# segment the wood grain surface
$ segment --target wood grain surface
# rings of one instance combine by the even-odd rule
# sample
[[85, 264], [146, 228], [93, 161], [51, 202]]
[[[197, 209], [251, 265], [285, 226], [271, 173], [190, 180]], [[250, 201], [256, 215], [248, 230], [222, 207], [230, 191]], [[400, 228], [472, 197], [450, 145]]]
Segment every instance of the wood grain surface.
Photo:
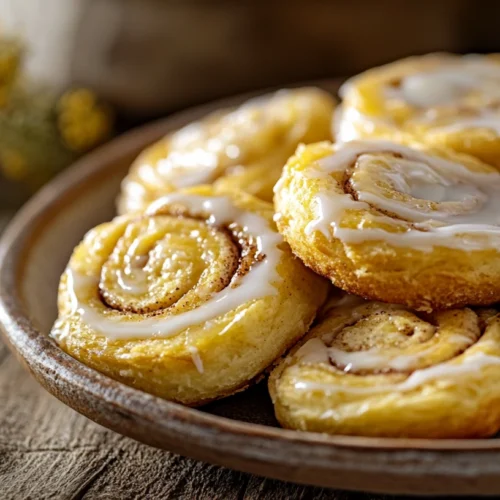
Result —
[[[106, 429], [75, 412], [42, 389], [9, 351], [0, 337], [0, 500], [37, 499], [108, 499], [112, 500], [131, 499], [236, 499], [320, 499], [389, 498], [364, 494], [352, 494], [319, 488], [303, 486], [263, 478], [207, 464], [147, 446]], [[0, 211], [0, 233], [12, 214]]]
[[[289, 499], [368, 499], [397, 498], [377, 495], [356, 494], [296, 485], [237, 472], [188, 459], [141, 444], [99, 426], [65, 406], [40, 387], [5, 348], [0, 339], [0, 500], [35, 499], [165, 499], [174, 498], [197, 499]], [[361, 490], [369, 487], [366, 478], [356, 472], [355, 487]], [[414, 468], [413, 459], [410, 452], [407, 466]], [[470, 480], [469, 491], [476, 485]], [[5, 219], [0, 212], [0, 226]], [[218, 413], [217, 408], [211, 408], [212, 413]], [[427, 479], [418, 478], [419, 484]]]
[[[42, 499], [167, 499], [171, 498], [190, 499], [274, 499], [303, 498], [326, 499], [369, 498], [369, 495], [350, 495], [319, 488], [306, 487], [257, 477], [202, 463], [144, 445], [108, 430], [83, 417], [64, 405], [40, 387], [8, 350], [0, 338], [0, 500]], [[7, 220], [7, 215], [0, 213], [0, 233]]]
[[[363, 498], [396, 498], [378, 495], [354, 494], [297, 485], [263, 478], [201, 463], [143, 445], [99, 426], [65, 406], [40, 387], [5, 348], [0, 341], [0, 500], [65, 498], [154, 499], [159, 498], [228, 499]], [[396, 464], [405, 476], [412, 477], [412, 483], [407, 480], [396, 489], [390, 481], [394, 467], [385, 464], [394, 460], [394, 452], [380, 453], [381, 459], [367, 459], [365, 453], [356, 453], [342, 447], [332, 449], [341, 455], [317, 454], [316, 463], [301, 457], [314, 456], [312, 444], [306, 443], [301, 447], [308, 450], [302, 455], [287, 454], [296, 462], [295, 469], [300, 471], [312, 465], [313, 473], [318, 466], [337, 482], [336, 476], [347, 477], [345, 463], [350, 463], [352, 468], [350, 487], [361, 490], [369, 488], [370, 471], [374, 468], [388, 473], [372, 472], [383, 488], [394, 491], [429, 491], [429, 477], [439, 468], [441, 476], [433, 479], [441, 491], [449, 491], [448, 477], [463, 479], [464, 490], [455, 487], [455, 492], [488, 490], [488, 480], [497, 484], [496, 463], [489, 459], [487, 450], [483, 451], [482, 462], [474, 451], [467, 454], [449, 453], [437, 463], [433, 452], [426, 455], [404, 450], [396, 455], [400, 458]], [[487, 464], [485, 478], [481, 484], [469, 473], [479, 469], [470, 467], [470, 462]], [[142, 143], [144, 135], [154, 132], [161, 123], [150, 129], [138, 130], [127, 141]], [[100, 154], [109, 162], [124, 145], [121, 141]], [[46, 310], [40, 293], [34, 292], [28, 309], [33, 312], [34, 306]], [[2, 297], [15, 297], [14, 285], [5, 279], [2, 283]], [[208, 409], [211, 413], [227, 415], [226, 400], [220, 406]], [[75, 385], [67, 398], [86, 393], [85, 387]], [[61, 380], [61, 373], [53, 369], [50, 382]], [[79, 181], [84, 169], [73, 172], [72, 182]], [[43, 344], [37, 343], [31, 357], [41, 354]], [[256, 459], [264, 475], [268, 473], [266, 462]], [[176, 448], [187, 455], [193, 448], [186, 446]], [[368, 474], [357, 472], [361, 459]], [[114, 418], [124, 419], [127, 413], [114, 412]], [[252, 404], [251, 394], [245, 393], [245, 400]], [[234, 415], [241, 420], [247, 420], [248, 415]], [[186, 118], [179, 115], [175, 120], [182, 121]], [[221, 454], [219, 442], [215, 451]], [[0, 227], [4, 218], [0, 211]], [[238, 448], [233, 438], [231, 446]]]
[[94, 423], [65, 406], [41, 388], [0, 341], [0, 499], [5, 500], [32, 499], [171, 499], [274, 499], [364, 499], [390, 498], [376, 495], [353, 494], [318, 488], [301, 486], [262, 478], [202, 463], [144, 445], [110, 431]]

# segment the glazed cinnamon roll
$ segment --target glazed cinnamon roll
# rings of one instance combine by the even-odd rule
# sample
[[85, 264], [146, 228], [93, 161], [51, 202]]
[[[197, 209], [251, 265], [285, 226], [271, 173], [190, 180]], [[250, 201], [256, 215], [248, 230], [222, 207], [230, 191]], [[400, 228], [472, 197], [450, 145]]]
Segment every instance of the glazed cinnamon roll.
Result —
[[143, 152], [132, 166], [130, 172], [122, 184], [122, 192], [118, 203], [119, 213], [140, 212], [151, 202], [163, 195], [179, 189], [202, 184], [214, 183], [219, 187], [241, 189], [267, 201], [272, 201], [272, 188], [279, 177], [283, 166], [298, 144], [330, 139], [330, 125], [333, 113], [334, 101], [328, 93], [316, 88], [304, 88], [295, 90], [282, 90], [273, 94], [252, 99], [236, 109], [219, 111], [198, 122], [193, 123], [166, 137]]
[[294, 251], [307, 265], [342, 289], [369, 299], [402, 304], [423, 311], [472, 305], [487, 305], [500, 300], [500, 173], [494, 168], [466, 155], [459, 155], [443, 149], [433, 149], [417, 144], [406, 145], [382, 140], [365, 140], [333, 145], [322, 143], [301, 147], [289, 161], [275, 189], [276, 220], [279, 229]]
[[327, 283], [307, 269], [296, 259], [275, 229], [272, 206], [249, 195], [202, 187], [190, 191], [175, 193], [159, 200], [142, 216], [121, 216], [90, 231], [75, 251], [61, 280], [59, 294], [59, 317], [50, 334], [67, 353], [110, 377], [164, 398], [195, 406], [240, 391], [260, 377], [270, 364], [305, 333], [326, 296]]
[[339, 110], [334, 123], [337, 139], [343, 141], [371, 137], [396, 137], [400, 132], [411, 134], [414, 138], [430, 145], [443, 146], [472, 155], [500, 169], [500, 54], [482, 56], [476, 55], [459, 56], [448, 54], [431, 54], [424, 56], [409, 58], [367, 71], [345, 83], [340, 92], [344, 99], [342, 110]]
[[417, 313], [397, 305], [370, 302], [351, 296], [336, 296], [320, 315], [318, 323], [271, 374], [269, 386], [278, 419], [283, 426], [299, 430], [349, 435], [424, 438], [466, 438], [491, 436], [500, 430], [500, 390], [496, 381], [500, 374], [500, 318], [496, 310], [456, 309], [429, 314]]

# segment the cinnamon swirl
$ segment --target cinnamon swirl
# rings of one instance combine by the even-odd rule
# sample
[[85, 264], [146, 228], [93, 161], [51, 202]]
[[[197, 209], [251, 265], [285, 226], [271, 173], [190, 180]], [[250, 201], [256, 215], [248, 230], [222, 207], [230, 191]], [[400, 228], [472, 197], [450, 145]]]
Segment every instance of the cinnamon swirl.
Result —
[[197, 405], [242, 390], [259, 377], [269, 365], [306, 332], [326, 294], [328, 284], [304, 267], [293, 255], [276, 230], [272, 218], [272, 206], [249, 195], [202, 187], [173, 194], [159, 200], [143, 215], [121, 216], [90, 231], [75, 251], [61, 280], [59, 294], [59, 317], [50, 334], [66, 352], [88, 365], [124, 383], [165, 398], [190, 405]]
[[272, 188], [280, 176], [282, 167], [299, 143], [307, 143], [329, 139], [334, 104], [333, 99], [328, 93], [316, 88], [303, 88], [295, 90], [282, 90], [273, 94], [252, 99], [236, 109], [218, 111], [169, 135], [143, 152], [133, 164], [129, 173], [122, 183], [122, 192], [118, 203], [119, 213], [138, 212], [160, 196], [179, 189], [202, 184], [214, 183], [219, 187], [241, 189], [267, 201], [272, 201]]
[[336, 295], [320, 315], [318, 323], [271, 374], [269, 385], [277, 417], [283, 426], [300, 430], [350, 435], [425, 438], [466, 438], [491, 436], [500, 430], [500, 393], [496, 381], [500, 373], [500, 318], [496, 310], [457, 309], [427, 314], [417, 313], [397, 305], [363, 301], [357, 297]]
[[344, 99], [342, 109], [338, 111], [335, 123], [336, 139], [342, 141], [371, 137], [397, 137], [400, 133], [412, 135], [415, 139], [431, 145], [448, 147], [474, 156], [500, 169], [500, 58], [499, 54], [458, 56], [450, 54], [430, 54], [425, 56], [412, 57], [377, 68], [370, 69], [346, 82], [340, 90]]
[[402, 304], [423, 311], [472, 305], [488, 305], [500, 300], [500, 174], [496, 169], [468, 156], [416, 144], [404, 144], [380, 140], [365, 140], [338, 144], [320, 143], [299, 148], [295, 156], [290, 159], [275, 189], [276, 220], [279, 229], [294, 251], [307, 265], [342, 289], [369, 299]]

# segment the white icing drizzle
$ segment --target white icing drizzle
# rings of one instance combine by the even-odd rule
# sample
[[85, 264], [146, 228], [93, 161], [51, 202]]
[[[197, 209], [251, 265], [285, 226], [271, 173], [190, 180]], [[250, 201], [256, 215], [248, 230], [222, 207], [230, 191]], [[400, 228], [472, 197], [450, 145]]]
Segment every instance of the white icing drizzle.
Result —
[[[401, 79], [399, 87], [385, 86], [383, 93], [386, 98], [402, 101], [417, 109], [417, 116], [414, 121], [428, 124], [435, 130], [442, 132], [453, 132], [476, 128], [485, 128], [500, 136], [500, 113], [490, 110], [489, 105], [496, 106], [500, 100], [500, 63], [475, 55], [469, 55], [464, 57], [444, 60], [438, 67], [409, 74]], [[337, 141], [354, 140], [373, 133], [374, 128], [381, 125], [392, 127], [397, 126], [390, 120], [364, 115], [355, 108], [344, 104], [342, 111], [338, 110], [333, 126]], [[439, 114], [435, 110], [448, 106], [459, 106], [470, 94], [480, 97], [480, 104], [472, 106], [475, 116], [465, 116], [458, 110], [452, 120], [446, 119], [444, 125], [435, 120]], [[351, 93], [356, 84], [357, 77], [346, 82], [341, 88], [340, 94], [348, 100]]]
[[[344, 366], [343, 371], [347, 372], [365, 370], [378, 370], [391, 369], [399, 371], [403, 371], [411, 369], [418, 363], [430, 355], [435, 350], [435, 346], [430, 346], [414, 354], [406, 355], [402, 354], [394, 356], [389, 352], [374, 348], [365, 351], [351, 352], [347, 352], [333, 347], [327, 348], [329, 359], [338, 366]], [[449, 343], [465, 349], [473, 344], [474, 340], [468, 337], [459, 334], [450, 336], [445, 340]]]
[[[356, 169], [351, 177], [351, 184], [357, 192], [358, 201], [347, 193], [320, 190], [314, 200], [316, 207], [316, 219], [309, 222], [305, 229], [306, 235], [318, 230], [330, 239], [332, 235], [344, 242], [355, 243], [378, 240], [401, 246], [409, 246], [428, 251], [437, 245], [468, 250], [481, 249], [488, 245], [500, 245], [500, 176], [498, 172], [476, 173], [459, 164], [392, 142], [380, 140], [365, 140], [336, 145], [335, 154], [312, 165], [304, 174], [310, 179], [319, 178], [329, 179], [330, 174], [344, 170], [358, 159], [358, 164], [363, 164], [367, 154], [386, 153], [396, 153], [404, 158], [386, 159], [391, 169], [377, 169], [380, 179], [391, 185], [393, 190], [408, 195], [413, 204], [384, 195], [384, 191], [376, 182], [364, 190], [364, 184], [356, 180]], [[370, 205], [383, 211], [393, 213], [414, 225], [401, 232], [390, 232], [377, 228], [345, 228], [340, 225], [345, 210], [368, 210]], [[375, 216], [382, 222], [392, 224], [399, 222], [381, 214]], [[440, 207], [429, 205], [428, 201], [436, 201]]]
[[494, 99], [500, 98], [500, 67], [498, 63], [474, 56], [467, 57], [443, 64], [437, 68], [430, 71], [420, 72], [411, 74], [402, 79], [399, 89], [387, 88], [388, 96], [401, 99], [416, 107], [426, 108], [449, 104], [457, 101], [472, 90], [478, 91]]
[[[419, 350], [409, 354], [404, 353], [405, 347], [374, 347], [360, 351], [349, 352], [335, 346], [328, 347], [332, 341], [332, 337], [342, 329], [342, 324], [338, 323], [321, 336], [309, 338], [294, 354], [287, 359], [288, 373], [296, 390], [304, 392], [318, 391], [328, 395], [348, 393], [364, 395], [410, 391], [430, 381], [437, 381], [441, 384], [453, 384], [455, 378], [479, 372], [483, 367], [500, 365], [500, 356], [467, 349], [476, 347], [476, 337], [457, 333], [446, 335], [437, 332], [437, 342], [425, 341], [421, 343], [412, 343], [411, 348]], [[366, 302], [355, 296], [338, 294], [331, 297], [327, 305], [339, 312], [340, 320], [343, 311], [349, 313], [351, 319], [359, 320], [363, 315], [358, 315], [357, 307], [361, 304], [377, 304]], [[308, 381], [303, 371], [305, 363], [317, 367], [325, 364], [330, 372], [337, 373], [336, 380], [329, 382]], [[439, 342], [445, 342], [447, 347], [451, 347], [449, 354], [456, 353], [452, 359], [446, 359], [435, 365], [418, 369], [439, 347]], [[396, 384], [386, 380], [387, 374], [382, 373], [388, 369], [403, 372], [413, 371], [404, 379]], [[350, 385], [357, 380], [362, 380], [364, 376], [355, 374], [364, 370], [370, 372], [366, 375], [377, 381], [369, 386]], [[483, 349], [496, 349], [494, 340], [482, 337], [478, 342]], [[389, 333], [384, 331], [383, 335], [386, 339]], [[419, 336], [416, 326], [415, 335]]]
[[[146, 155], [142, 156], [137, 168], [137, 175], [141, 182], [130, 181], [127, 177], [124, 182], [124, 188], [131, 197], [141, 197], [146, 191], [142, 183], [147, 185], [160, 187], [162, 186], [171, 185], [178, 189], [195, 185], [209, 183], [213, 182], [217, 176], [217, 158], [215, 154], [198, 147], [190, 151], [177, 151], [173, 150], [164, 158], [159, 160], [154, 165], [146, 161]], [[177, 134], [182, 134], [185, 129], [181, 129]]]
[[148, 289], [147, 277], [144, 271], [142, 270], [135, 271], [133, 279], [127, 275], [127, 271], [117, 270], [115, 273], [118, 285], [122, 292], [132, 295], [140, 295], [146, 293]]
[[455, 361], [442, 363], [437, 365], [415, 371], [406, 379], [400, 383], [392, 384], [381, 384], [368, 387], [357, 387], [338, 384], [332, 384], [312, 382], [302, 380], [298, 380], [294, 385], [295, 389], [299, 391], [318, 391], [328, 394], [342, 393], [363, 394], [369, 395], [373, 394], [395, 392], [405, 392], [413, 390], [430, 381], [437, 381], [444, 384], [453, 384], [453, 379], [479, 372], [482, 368], [500, 365], [500, 357], [486, 354], [480, 352], [464, 357], [460, 364]]
[[400, 88], [396, 89], [391, 87], [386, 89], [386, 97], [392, 98], [401, 99], [414, 106], [425, 108], [446, 104], [458, 100], [469, 88], [473, 87], [476, 80], [472, 75], [468, 75], [461, 71], [452, 71], [448, 69], [443, 69], [437, 71], [413, 74], [406, 77], [401, 80]]
[[[411, 369], [434, 351], [437, 346], [429, 346], [413, 354], [400, 354], [394, 355], [394, 351], [390, 349], [383, 349], [373, 348], [362, 351], [358, 351], [348, 352], [335, 347], [327, 347], [321, 338], [314, 338], [309, 340], [299, 349], [295, 355], [300, 362], [311, 363], [335, 364], [340, 369], [345, 372], [356, 372], [364, 370], [375, 371], [380, 371], [390, 369], [398, 371], [403, 371]], [[450, 344], [455, 345], [459, 348], [465, 349], [473, 345], [475, 341], [471, 338], [464, 335], [456, 334], [447, 337], [446, 342]]]
[[147, 256], [136, 254], [139, 240], [135, 239], [128, 249], [124, 258], [125, 265], [124, 269], [118, 269], [114, 272], [116, 277], [116, 283], [124, 294], [137, 296], [146, 293], [148, 290], [148, 267], [145, 261], [147, 261]]
[[216, 177], [217, 159], [215, 155], [203, 150], [202, 148], [198, 148], [193, 151], [185, 152], [180, 152], [172, 151], [167, 158], [159, 160], [156, 166], [157, 172], [162, 178], [167, 179], [174, 187], [178, 189], [204, 183], [211, 183]]
[[361, 114], [354, 108], [348, 107], [344, 105], [339, 105], [334, 112], [332, 123], [332, 134], [336, 142], [347, 142], [359, 138], [356, 127], [356, 122], [357, 114]]
[[449, 124], [443, 125], [435, 124], [438, 131], [451, 132], [474, 128], [483, 128], [488, 129], [500, 136], [500, 114], [491, 112], [488, 108], [489, 103], [497, 104], [500, 99], [500, 64], [473, 56], [469, 56], [453, 62], [446, 64], [432, 71], [418, 73], [410, 75], [402, 79], [400, 89], [388, 92], [387, 96], [401, 99], [416, 107], [423, 108], [428, 108], [421, 120], [432, 124], [435, 114], [431, 108], [457, 103], [471, 92], [481, 95], [485, 102], [481, 108], [477, 110], [477, 115], [472, 117], [462, 116], [458, 113]]
[[195, 346], [188, 346], [188, 349], [191, 355], [192, 360], [197, 370], [200, 374], [204, 374], [204, 367], [203, 362], [200, 356], [199, 351]]
[[329, 364], [329, 357], [328, 348], [320, 338], [312, 338], [305, 343], [299, 348], [295, 354], [296, 358], [300, 359], [301, 362], [310, 363], [316, 363]]
[[347, 142], [359, 139], [365, 136], [369, 136], [373, 135], [377, 127], [392, 127], [394, 126], [390, 120], [379, 117], [373, 117], [363, 114], [354, 107], [344, 104], [336, 108], [332, 123], [332, 134], [336, 142]]
[[[291, 90], [283, 89], [273, 93], [260, 96], [249, 100], [239, 107], [222, 113], [211, 115], [200, 121], [192, 123], [165, 138], [167, 155], [153, 164], [148, 160], [150, 152], [141, 155], [137, 163], [136, 173], [140, 183], [127, 178], [122, 186], [134, 203], [134, 197], [142, 197], [146, 191], [140, 189], [141, 183], [152, 186], [162, 186], [171, 185], [178, 189], [196, 185], [212, 183], [229, 168], [238, 168], [245, 164], [249, 157], [254, 156], [260, 151], [261, 134], [267, 130], [279, 129], [285, 124], [290, 124], [287, 134], [281, 141], [291, 144], [297, 143], [307, 131], [311, 117], [312, 107], [312, 97], [318, 91], [314, 89]], [[292, 120], [293, 115], [298, 114], [298, 119]]]
[[[283, 252], [277, 247], [283, 241], [281, 236], [271, 228], [267, 220], [259, 215], [240, 209], [227, 197], [207, 197], [179, 194], [172, 194], [161, 199], [150, 206], [147, 213], [152, 216], [172, 204], [179, 204], [187, 208], [190, 214], [209, 216], [209, 223], [219, 226], [235, 223], [255, 240], [259, 254], [266, 256], [262, 260], [254, 264], [249, 272], [242, 277], [236, 276], [228, 287], [212, 295], [210, 299], [196, 309], [175, 315], [160, 315], [149, 317], [129, 314], [125, 316], [115, 311], [106, 309], [102, 304], [87, 300], [92, 293], [92, 289], [98, 286], [98, 277], [89, 277], [81, 274], [69, 267], [67, 271], [67, 288], [71, 302], [69, 317], [78, 313], [86, 325], [110, 339], [126, 339], [159, 337], [163, 338], [175, 335], [192, 326], [199, 325], [223, 315], [249, 302], [277, 293], [275, 285], [281, 279], [276, 269]], [[52, 335], [57, 338], [63, 330], [64, 318], [60, 318], [53, 330]]]
[[[350, 209], [360, 209], [360, 203], [350, 197], [345, 197], [340, 204], [325, 193], [320, 193], [315, 197], [316, 205], [316, 219], [309, 222], [306, 226], [304, 231], [306, 235], [310, 235], [315, 231], [319, 231], [329, 238], [331, 234], [331, 228], [333, 228], [335, 236], [340, 231], [339, 222], [341, 217], [345, 210]], [[367, 210], [369, 205], [364, 205]]]

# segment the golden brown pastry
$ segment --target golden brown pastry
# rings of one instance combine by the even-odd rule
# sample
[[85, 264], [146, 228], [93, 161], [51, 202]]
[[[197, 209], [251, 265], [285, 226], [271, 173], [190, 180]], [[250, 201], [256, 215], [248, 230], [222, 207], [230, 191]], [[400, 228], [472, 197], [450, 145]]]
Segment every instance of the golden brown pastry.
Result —
[[295, 90], [282, 90], [276, 93], [252, 99], [236, 109], [218, 111], [169, 135], [146, 150], [138, 157], [122, 184], [122, 191], [118, 205], [120, 213], [137, 212], [142, 210], [151, 202], [163, 195], [179, 189], [202, 184], [214, 183], [219, 187], [241, 189], [267, 201], [272, 201], [272, 188], [279, 177], [283, 166], [298, 144], [330, 139], [330, 125], [333, 113], [334, 101], [328, 93], [316, 88], [303, 88]]
[[423, 311], [472, 305], [488, 305], [500, 300], [500, 174], [496, 169], [468, 156], [415, 144], [408, 145], [382, 140], [363, 140], [333, 145], [327, 142], [301, 147], [287, 164], [275, 189], [276, 220], [279, 229], [294, 251], [307, 265], [342, 289], [369, 299], [402, 304]]
[[395, 137], [400, 132], [410, 134], [416, 139], [435, 146], [445, 146], [472, 155], [500, 169], [500, 55], [496, 54], [482, 56], [478, 55], [459, 56], [450, 54], [432, 54], [424, 56], [411, 57], [380, 67], [371, 69], [349, 80], [340, 90], [345, 102], [336, 117], [335, 124], [337, 139], [343, 141], [371, 137]]
[[59, 316], [51, 335], [66, 352], [89, 366], [122, 382], [164, 398], [190, 405], [197, 405], [243, 390], [306, 332], [326, 295], [328, 284], [305, 267], [294, 256], [274, 227], [272, 205], [242, 193], [231, 193], [209, 187], [200, 187], [189, 191], [172, 194], [156, 202], [145, 215], [121, 216], [90, 231], [74, 252], [61, 280], [58, 300]]
[[397, 305], [370, 302], [351, 296], [337, 296], [325, 308], [316, 325], [271, 374], [269, 386], [278, 420], [285, 427], [307, 431], [349, 435], [421, 438], [467, 438], [491, 436], [500, 430], [500, 390], [497, 382], [500, 375], [500, 319], [497, 310], [457, 309], [422, 315]]

